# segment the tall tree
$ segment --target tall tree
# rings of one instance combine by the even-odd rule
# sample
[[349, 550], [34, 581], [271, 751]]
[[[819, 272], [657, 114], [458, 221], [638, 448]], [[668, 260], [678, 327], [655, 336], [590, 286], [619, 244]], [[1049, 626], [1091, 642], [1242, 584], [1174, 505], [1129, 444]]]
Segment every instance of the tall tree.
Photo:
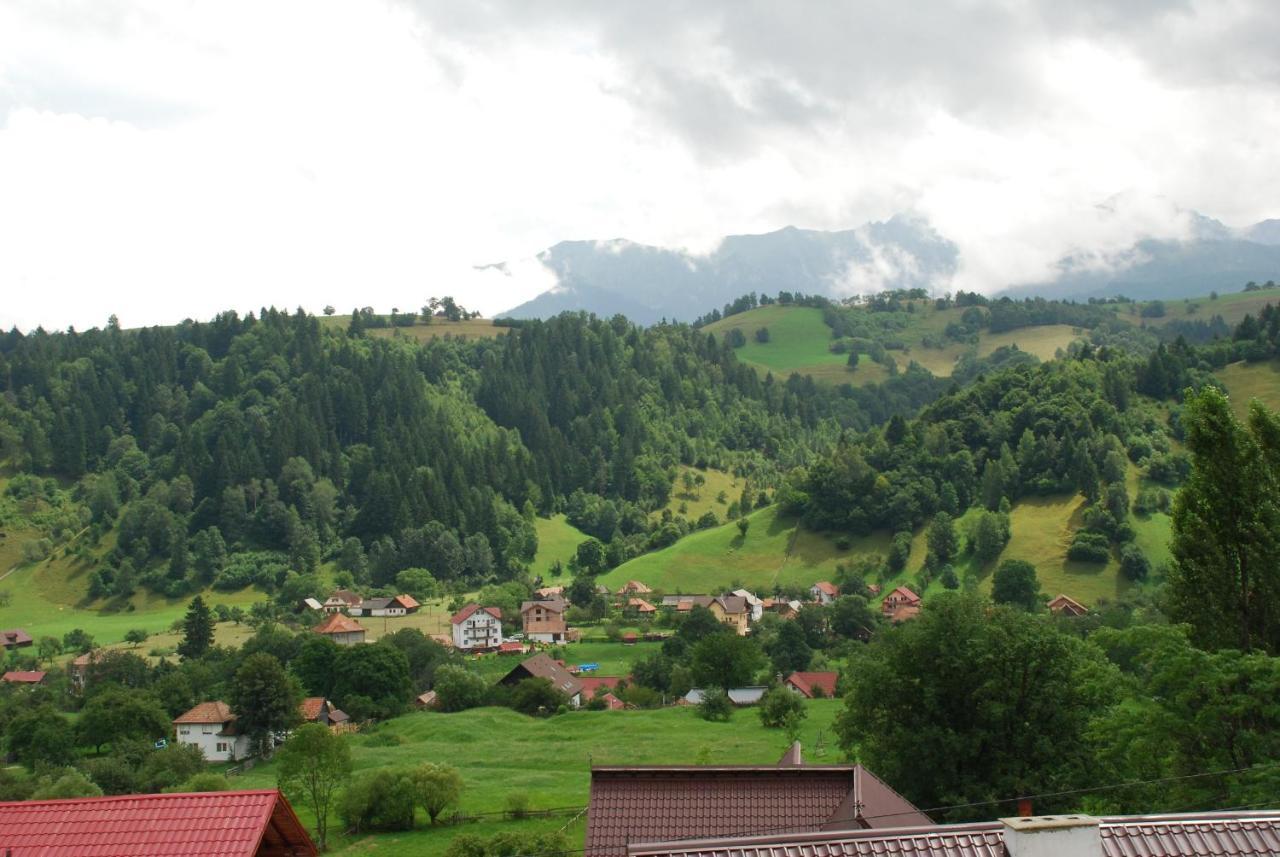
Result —
[[[842, 744], [919, 806], [978, 804], [946, 813], [951, 820], [991, 817], [1000, 805], [980, 803], [994, 798], [1059, 791], [1094, 784], [1084, 739], [1089, 722], [1111, 702], [1118, 682], [1099, 652], [1088, 644], [1056, 629], [1047, 617], [996, 607], [973, 595], [948, 593], [936, 596], [918, 619], [882, 632], [857, 657], [846, 674], [849, 690], [835, 729]], [[1043, 811], [1069, 808], [1074, 798], [1046, 799]]]
[[293, 795], [295, 802], [300, 800], [310, 806], [316, 819], [316, 831], [321, 849], [327, 848], [328, 818], [338, 791], [346, 783], [352, 768], [350, 749], [344, 736], [332, 733], [324, 724], [310, 723], [300, 727], [284, 745], [277, 755], [279, 766], [277, 771], [278, 783], [282, 791]]
[[261, 753], [268, 748], [274, 734], [285, 731], [296, 725], [300, 721], [299, 706], [302, 696], [297, 680], [286, 672], [279, 659], [265, 651], [245, 657], [233, 679], [230, 687], [231, 707], [237, 718], [237, 728], [249, 735]]
[[1273, 654], [1280, 652], [1280, 419], [1257, 402], [1251, 403], [1247, 428], [1236, 419], [1224, 394], [1208, 387], [1189, 396], [1182, 418], [1192, 462], [1191, 474], [1174, 502], [1172, 551], [1174, 562], [1169, 574], [1170, 609], [1173, 619], [1190, 624], [1195, 642], [1209, 648], [1235, 647], [1247, 652], [1259, 648]]
[[214, 640], [214, 622], [210, 611], [201, 596], [197, 596], [191, 601], [183, 622], [183, 638], [177, 649], [178, 654], [185, 659], [198, 658], [208, 651]]
[[1040, 598], [1040, 587], [1035, 566], [1027, 561], [1010, 559], [1001, 563], [993, 577], [992, 599], [997, 603], [1016, 606], [1029, 611], [1038, 609], [1041, 605]]

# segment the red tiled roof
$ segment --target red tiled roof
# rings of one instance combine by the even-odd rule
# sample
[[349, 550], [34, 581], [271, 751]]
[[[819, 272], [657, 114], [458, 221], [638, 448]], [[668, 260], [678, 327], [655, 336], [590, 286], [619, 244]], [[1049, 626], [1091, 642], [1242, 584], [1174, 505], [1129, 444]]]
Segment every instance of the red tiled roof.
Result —
[[498, 646], [498, 654], [518, 654], [524, 652], [524, 644], [519, 641], [505, 641]]
[[276, 790], [180, 794], [158, 794], [80, 799], [0, 803], [0, 844], [15, 857], [251, 857], [264, 853], [313, 857], [318, 852], [285, 798]]
[[419, 602], [409, 594], [401, 594], [396, 596], [396, 599], [404, 606], [406, 610], [412, 610], [421, 606]]
[[586, 836], [586, 857], [622, 857], [629, 842], [672, 840], [690, 837], [739, 836], [777, 830], [814, 830], [823, 827], [857, 827], [861, 824], [929, 823], [929, 819], [859, 765], [791, 765], [787, 766], [593, 767]]
[[358, 622], [340, 613], [329, 614], [325, 620], [311, 630], [315, 633], [322, 634], [357, 633], [365, 630]]
[[[632, 845], [627, 848], [628, 857], [874, 857], [1006, 857], [1004, 826], [1000, 821], [939, 826], [795, 833], [736, 838], [713, 838]], [[1104, 857], [1273, 857], [1280, 852], [1280, 812], [1232, 812], [1155, 816], [1121, 816], [1100, 818], [1099, 835]]]
[[836, 693], [836, 685], [838, 678], [838, 672], [807, 672], [797, 671], [787, 677], [786, 683], [791, 684], [805, 696], [812, 699], [814, 695], [813, 688], [821, 687], [826, 697], [834, 697]]
[[893, 599], [901, 599], [911, 604], [918, 604], [921, 600], [919, 595], [906, 586], [897, 586], [886, 598], [886, 600]]
[[624, 710], [627, 705], [611, 693], [606, 693], [601, 697], [606, 705], [606, 710]]
[[324, 697], [310, 697], [302, 700], [299, 707], [299, 712], [304, 722], [312, 722], [318, 720], [323, 709], [326, 701]]
[[634, 608], [643, 613], [656, 612], [656, 607], [644, 599], [637, 597], [633, 597], [628, 600], [627, 607]]
[[819, 581], [814, 584], [812, 588], [816, 588], [821, 592], [829, 596], [834, 597], [838, 595], [839, 589], [833, 584], [826, 581]]
[[477, 611], [483, 610], [495, 618], [501, 619], [501, 610], [497, 607], [482, 607], [478, 604], [474, 603], [470, 603], [464, 607], [457, 613], [452, 616], [451, 622], [456, 625], [462, 623]]
[[8, 683], [31, 684], [38, 684], [44, 681], [47, 673], [43, 671], [10, 671], [4, 673], [0, 680]]
[[227, 703], [219, 701], [202, 702], [174, 720], [173, 724], [222, 724], [234, 720], [235, 716]]

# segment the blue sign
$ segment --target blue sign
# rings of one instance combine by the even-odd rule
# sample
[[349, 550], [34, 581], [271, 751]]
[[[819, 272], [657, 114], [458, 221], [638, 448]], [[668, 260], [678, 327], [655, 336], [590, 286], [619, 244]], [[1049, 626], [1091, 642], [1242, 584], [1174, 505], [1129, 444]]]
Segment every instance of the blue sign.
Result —
[[599, 663], [587, 663], [585, 664], [580, 664], [578, 668], [580, 672], [594, 672], [599, 670]]

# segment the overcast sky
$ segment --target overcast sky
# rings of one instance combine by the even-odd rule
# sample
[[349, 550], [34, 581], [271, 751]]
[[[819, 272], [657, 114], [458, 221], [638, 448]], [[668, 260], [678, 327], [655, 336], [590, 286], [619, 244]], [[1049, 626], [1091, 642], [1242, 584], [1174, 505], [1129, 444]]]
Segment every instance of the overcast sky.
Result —
[[[1074, 0], [929, 3], [714, 0], [615, 2], [432, 0], [0, 0], [0, 326], [100, 326], [113, 311], [127, 327], [265, 306], [417, 308], [428, 295], [449, 294], [488, 313], [511, 307], [553, 284], [532, 257], [560, 239], [620, 237], [705, 253], [723, 235], [798, 226], [838, 230], [906, 211], [928, 219], [961, 248], [962, 268], [953, 286], [989, 290], [1043, 276], [1052, 262], [1076, 246], [1107, 253], [1142, 235], [1181, 235], [1193, 208], [1240, 227], [1280, 213], [1280, 16], [1270, 0], [1185, 2]], [[473, 265], [518, 259], [508, 276]]]

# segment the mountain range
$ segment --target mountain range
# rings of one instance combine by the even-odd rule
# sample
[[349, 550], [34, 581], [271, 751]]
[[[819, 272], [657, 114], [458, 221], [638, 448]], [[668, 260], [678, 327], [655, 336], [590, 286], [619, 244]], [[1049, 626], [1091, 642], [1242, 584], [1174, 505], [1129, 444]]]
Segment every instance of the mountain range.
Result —
[[[923, 219], [902, 215], [839, 232], [787, 227], [767, 234], [727, 236], [714, 251], [705, 256], [617, 239], [602, 241], [581, 240], [560, 242], [539, 255], [539, 260], [557, 276], [557, 286], [500, 315], [517, 318], [545, 318], [562, 312], [583, 310], [605, 317], [620, 313], [639, 323], [651, 324], [663, 319], [689, 321], [748, 292], [775, 293], [781, 290], [836, 297], [893, 289], [919, 287], [944, 293], [960, 263], [960, 249]], [[1096, 265], [1096, 256], [1085, 249], [1064, 257], [1056, 264], [1056, 276], [1044, 282], [1011, 285], [1004, 293], [1014, 297], [1038, 296], [1078, 300], [1123, 294], [1135, 299], [1172, 299], [1219, 291], [1239, 291], [1247, 282], [1280, 278], [1280, 220], [1267, 220], [1237, 231], [1211, 218], [1193, 214], [1191, 234], [1187, 239], [1143, 239], [1120, 254], [1110, 254], [1106, 265]]]

